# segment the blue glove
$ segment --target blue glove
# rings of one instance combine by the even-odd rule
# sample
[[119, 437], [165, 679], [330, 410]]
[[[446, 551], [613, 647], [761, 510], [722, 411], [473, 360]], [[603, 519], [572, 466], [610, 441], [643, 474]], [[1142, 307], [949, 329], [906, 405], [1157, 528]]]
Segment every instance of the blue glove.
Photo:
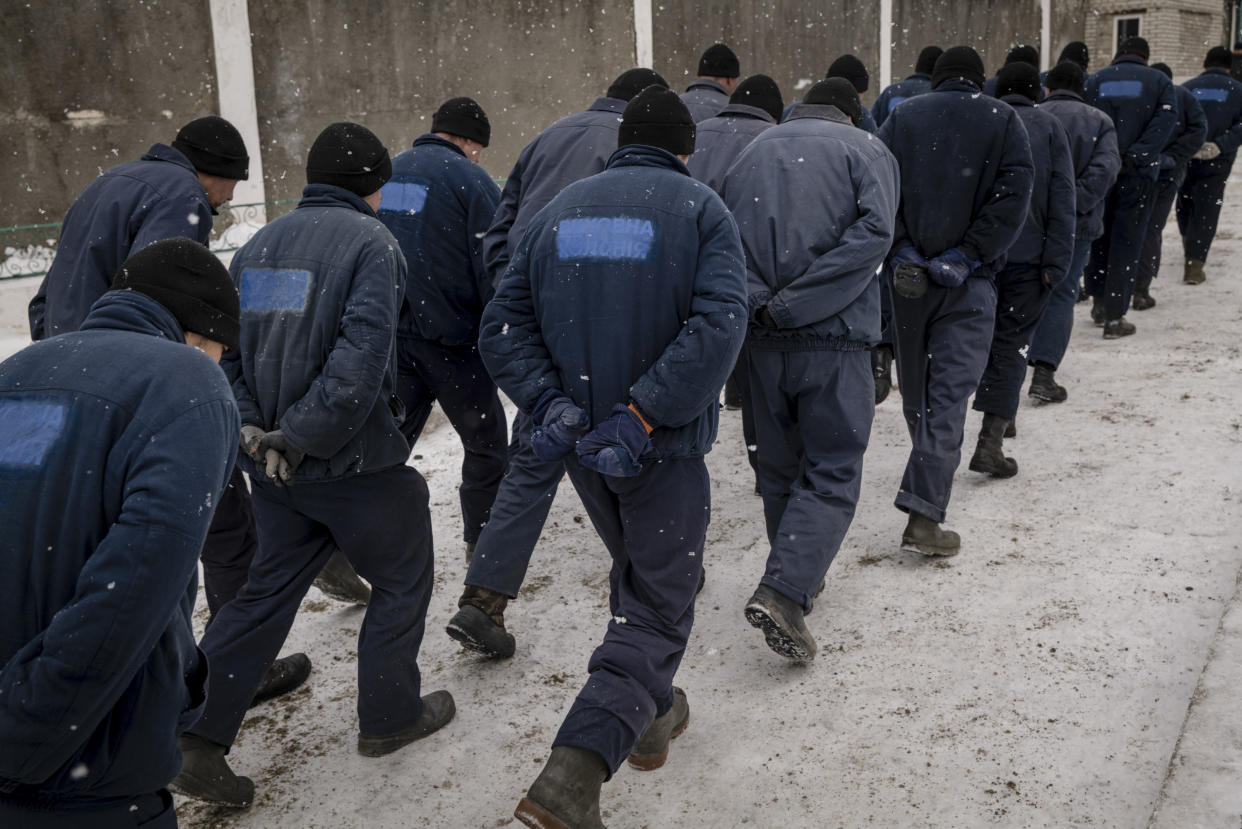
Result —
[[585, 433], [589, 425], [589, 418], [586, 412], [580, 408], [566, 395], [558, 389], [549, 389], [543, 393], [537, 402], [532, 413], [531, 449], [543, 461], [551, 462], [560, 461], [572, 451], [579, 438]]
[[576, 450], [579, 462], [585, 467], [605, 475], [620, 477], [634, 477], [643, 470], [639, 458], [651, 449], [652, 444], [645, 424], [636, 412], [628, 406], [616, 404], [609, 417], [579, 441]]
[[944, 287], [953, 288], [961, 285], [981, 263], [970, 259], [958, 248], [951, 248], [933, 259], [929, 264], [929, 276], [931, 280]]

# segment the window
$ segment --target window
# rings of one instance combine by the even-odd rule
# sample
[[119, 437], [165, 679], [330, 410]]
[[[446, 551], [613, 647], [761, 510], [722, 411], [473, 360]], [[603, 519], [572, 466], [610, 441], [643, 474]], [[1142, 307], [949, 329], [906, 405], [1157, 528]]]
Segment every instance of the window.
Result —
[[1141, 36], [1141, 16], [1135, 15], [1127, 15], [1115, 17], [1115, 52], [1120, 49], [1121, 44], [1131, 37]]

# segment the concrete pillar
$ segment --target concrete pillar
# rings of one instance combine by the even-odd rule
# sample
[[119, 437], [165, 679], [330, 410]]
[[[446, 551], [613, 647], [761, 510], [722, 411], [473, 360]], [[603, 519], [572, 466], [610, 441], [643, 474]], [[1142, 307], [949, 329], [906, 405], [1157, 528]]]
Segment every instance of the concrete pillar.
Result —
[[1052, 50], [1054, 46], [1051, 42], [1051, 6], [1052, 0], [1041, 0], [1040, 60], [1042, 71], [1046, 71], [1051, 67], [1053, 58]]
[[[252, 53], [247, 0], [210, 0], [210, 7], [219, 107], [219, 114], [233, 124], [241, 134], [250, 156], [249, 179], [238, 184], [235, 190], [233, 204], [260, 204], [266, 201], [258, 125]], [[245, 218], [259, 224], [266, 222], [264, 209], [260, 208], [256, 212], [247, 211]]]
[[892, 43], [893, 33], [892, 0], [881, 0], [880, 7], [880, 39], [879, 46], [880, 92], [892, 83]]
[[654, 48], [652, 0], [634, 0], [635, 42], [635, 66], [653, 68], [654, 58]]

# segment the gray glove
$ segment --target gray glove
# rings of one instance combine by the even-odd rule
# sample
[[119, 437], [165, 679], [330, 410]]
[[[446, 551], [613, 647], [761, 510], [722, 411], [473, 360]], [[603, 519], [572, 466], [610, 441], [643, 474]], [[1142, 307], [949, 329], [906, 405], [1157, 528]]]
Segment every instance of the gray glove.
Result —
[[1195, 154], [1193, 158], [1197, 160], [1208, 161], [1216, 159], [1221, 153], [1219, 146], [1214, 142], [1208, 141]]
[[257, 462], [262, 461], [262, 455], [258, 450], [259, 444], [266, 433], [265, 430], [258, 426], [249, 424], [243, 424], [241, 428], [241, 433], [240, 446], [243, 452]]
[[278, 484], [287, 483], [305, 457], [305, 453], [288, 442], [282, 430], [275, 430], [264, 434], [258, 443], [256, 450], [260, 455], [265, 466], [265, 474], [269, 480]]

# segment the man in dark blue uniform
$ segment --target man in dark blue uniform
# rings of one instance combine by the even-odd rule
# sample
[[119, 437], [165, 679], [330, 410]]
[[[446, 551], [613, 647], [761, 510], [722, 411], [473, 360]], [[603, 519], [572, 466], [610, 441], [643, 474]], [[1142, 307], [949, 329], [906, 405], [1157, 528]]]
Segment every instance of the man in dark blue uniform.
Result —
[[979, 94], [984, 80], [983, 63], [973, 48], [953, 46], [936, 62], [932, 92], [913, 98], [892, 112], [879, 133], [900, 164], [902, 193], [889, 265], [893, 302], [893, 325], [903, 409], [913, 444], [895, 505], [909, 514], [901, 547], [927, 555], [955, 555], [960, 548], [959, 534], [942, 528], [960, 455], [967, 405], [984, 371], [993, 332], [996, 307], [995, 276], [1022, 227], [1034, 178], [1030, 144], [1022, 121], [1009, 106]]
[[680, 97], [696, 122], [704, 121], [718, 114], [729, 102], [729, 98], [739, 85], [740, 71], [739, 59], [726, 44], [717, 43], [707, 49], [701, 56], [698, 67], [697, 78]]
[[[1162, 236], [1169, 215], [1191, 159], [1203, 146], [1208, 133], [1208, 122], [1201, 106], [1190, 89], [1175, 85], [1178, 105], [1178, 122], [1161, 155], [1154, 204], [1148, 230], [1145, 235], [1132, 297], [1133, 310], [1147, 310], [1156, 305], [1156, 300], [1150, 294], [1151, 283], [1158, 274], [1161, 260]], [[1171, 68], [1161, 62], [1151, 66], [1172, 80]]]
[[[563, 464], [544, 461], [530, 447], [532, 423], [521, 410], [515, 418], [508, 456], [508, 466], [492, 506], [489, 520], [479, 537], [456, 613], [447, 625], [447, 633], [466, 647], [493, 658], [512, 657], [516, 642], [504, 627], [503, 613], [509, 600], [516, 597], [564, 472]], [[587, 111], [560, 120], [543, 131], [522, 151], [504, 187], [500, 204], [484, 240], [484, 258], [493, 284], [498, 283], [527, 225], [566, 185], [601, 171], [615, 149], [620, 118], [628, 101], [649, 85], [667, 86], [661, 77], [650, 69], [635, 68], [623, 73]]]
[[[1033, 46], [1021, 44], [1011, 48], [1007, 54], [1002, 68], [1016, 62], [1023, 63], [1039, 69], [1039, 51]], [[991, 96], [998, 97], [997, 91], [1000, 69], [998, 69], [996, 74], [986, 81], [983, 88], [984, 93]]]
[[855, 126], [862, 111], [853, 86], [836, 77], [812, 86], [789, 120], [760, 136], [744, 151], [725, 178], [724, 197], [738, 223], [746, 255], [751, 322], [748, 337], [750, 384], [757, 434], [759, 473], [770, 552], [761, 582], [744, 609], [749, 622], [762, 630], [772, 650], [797, 661], [812, 661], [818, 646], [803, 621], [852, 521], [861, 489], [862, 464], [874, 415], [870, 348], [880, 337], [880, 285], [876, 273], [890, 250], [899, 193], [899, 174], [895, 159], [883, 144]]
[[1007, 252], [1005, 265], [996, 273], [996, 318], [987, 362], [972, 407], [983, 414], [983, 421], [969, 469], [1000, 478], [1012, 477], [1017, 471], [1017, 463], [1003, 454], [1003, 438], [1018, 409], [1031, 338], [1045, 306], [1051, 289], [1066, 277], [1072, 262], [1076, 219], [1073, 157], [1065, 130], [1055, 116], [1034, 105], [1041, 89], [1037, 68], [1021, 61], [1005, 65], [997, 76], [997, 97], [1016, 111], [1028, 134], [1035, 173], [1027, 214], [1019, 236]]
[[686, 727], [690, 715], [686, 695], [672, 685], [690, 632], [709, 511], [709, 480], [703, 458], [716, 437], [718, 393], [742, 343], [746, 315], [744, 262], [736, 225], [717, 194], [690, 176], [683, 162], [694, 150], [695, 123], [675, 92], [652, 86], [634, 98], [625, 110], [616, 150], [604, 172], [566, 188], [531, 223], [494, 298], [484, 313], [480, 350], [499, 385], [535, 423], [534, 449], [547, 460], [563, 464], [613, 559], [608, 632], [589, 662], [590, 676], [560, 728], [547, 763], [514, 814], [529, 826], [598, 827], [600, 785], [626, 761], [645, 770], [663, 765], [670, 739]]
[[154, 242], [125, 261], [114, 283], [73, 331], [26, 348], [0, 364], [0, 558], [5, 573], [0, 598], [0, 825], [25, 829], [134, 826], [175, 829], [177, 822], [167, 787], [181, 763], [176, 738], [202, 711], [207, 664], [195, 647], [191, 616], [197, 592], [197, 560], [213, 511], [233, 467], [239, 439], [238, 411], [226, 378], [216, 364], [225, 348], [238, 347], [238, 293], [218, 259], [198, 243], [178, 238]]
[[1126, 320], [1143, 241], [1154, 204], [1161, 155], [1177, 123], [1177, 97], [1170, 79], [1146, 65], [1150, 52], [1146, 40], [1135, 36], [1124, 41], [1113, 63], [1088, 78], [1084, 99], [1110, 116], [1116, 128], [1122, 169], [1105, 205], [1104, 233], [1094, 244], [1086, 275], [1087, 290], [1094, 299], [1093, 320], [1104, 325], [1104, 339], [1114, 339], [1135, 334], [1135, 326]]
[[873, 118], [878, 128], [896, 106], [908, 99], [931, 90], [932, 73], [936, 61], [944, 51], [939, 46], [928, 46], [923, 48], [918, 57], [914, 73], [902, 80], [891, 84], [880, 93], [871, 110]]
[[1199, 284], [1206, 280], [1204, 267], [1215, 234], [1226, 183], [1242, 140], [1242, 84], [1232, 78], [1229, 73], [1232, 57], [1223, 47], [1215, 47], [1209, 51], [1204, 63], [1205, 72], [1183, 84], [1196, 97], [1208, 120], [1207, 140], [1189, 163], [1177, 203], [1177, 217], [1185, 251], [1184, 281], [1189, 284]]
[[1066, 277], [1052, 288], [1048, 303], [1032, 338], [1029, 359], [1034, 372], [1028, 395], [1042, 402], [1063, 402], [1067, 397], [1067, 390], [1055, 381], [1055, 375], [1068, 347], [1081, 278], [1094, 241], [1103, 232], [1103, 213], [1106, 199], [1121, 166], [1114, 125], [1109, 117], [1083, 100], [1085, 75], [1075, 62], [1063, 61], [1048, 72], [1045, 81], [1048, 94], [1040, 108], [1058, 118], [1066, 132], [1073, 157], [1076, 188], [1075, 198], [1076, 220], [1073, 257]]
[[432, 550], [427, 486], [417, 471], [405, 465], [410, 447], [398, 428], [401, 406], [395, 394], [395, 333], [406, 280], [406, 265], [393, 236], [374, 215], [392, 168], [386, 149], [374, 134], [358, 124], [336, 123], [321, 131], [307, 157], [307, 185], [297, 209], [262, 228], [235, 256], [230, 267], [241, 294], [242, 324], [240, 348], [223, 361], [241, 412], [243, 463], [251, 478], [260, 545], [243, 590], [219, 612], [200, 643], [212, 666], [207, 705], [201, 719], [180, 741], [186, 761], [174, 785], [181, 793], [223, 805], [246, 806], [253, 797], [253, 782], [234, 774], [223, 757], [239, 731], [248, 699], [285, 640], [301, 602], [319, 569], [338, 546], [375, 589], [362, 622], [358, 658], [359, 754], [385, 755], [444, 726], [454, 715], [453, 698], [442, 690], [421, 698], [418, 656], [432, 584]]
[[410, 272], [397, 332], [398, 391], [407, 412], [401, 431], [413, 446], [437, 400], [463, 443], [462, 481], [459, 491], [468, 561], [488, 516], [506, 466], [507, 429], [503, 406], [477, 351], [479, 318], [494, 289], [482, 260], [482, 240], [499, 202], [500, 190], [478, 163], [480, 153], [490, 142], [490, 124], [481, 107], [471, 98], [454, 98], [442, 104], [432, 117], [431, 131], [415, 140], [412, 148], [393, 158], [393, 176], [383, 188], [379, 217], [400, 244]]

